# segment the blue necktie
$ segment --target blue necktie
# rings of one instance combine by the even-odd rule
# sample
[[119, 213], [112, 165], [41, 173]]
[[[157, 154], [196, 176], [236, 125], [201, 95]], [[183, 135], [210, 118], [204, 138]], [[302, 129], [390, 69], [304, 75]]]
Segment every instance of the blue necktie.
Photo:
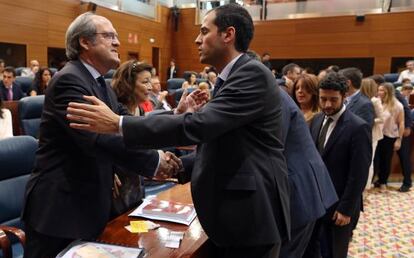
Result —
[[106, 86], [105, 80], [103, 76], [101, 76], [97, 78], [97, 80], [100, 86], [101, 86], [100, 89], [102, 94], [104, 98], [103, 100], [106, 104], [107, 105], [110, 107], [110, 101]]
[[220, 89], [224, 82], [224, 80], [223, 80], [219, 77], [217, 77], [216, 82], [214, 86], [213, 95], [213, 97], [215, 97], [219, 89]]

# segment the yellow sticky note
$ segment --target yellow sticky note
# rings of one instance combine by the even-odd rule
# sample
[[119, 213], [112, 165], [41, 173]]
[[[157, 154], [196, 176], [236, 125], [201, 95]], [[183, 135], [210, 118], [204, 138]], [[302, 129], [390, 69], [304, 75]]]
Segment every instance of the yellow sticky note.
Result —
[[141, 233], [148, 232], [148, 227], [146, 222], [144, 221], [130, 221], [131, 228], [131, 232], [134, 233]]

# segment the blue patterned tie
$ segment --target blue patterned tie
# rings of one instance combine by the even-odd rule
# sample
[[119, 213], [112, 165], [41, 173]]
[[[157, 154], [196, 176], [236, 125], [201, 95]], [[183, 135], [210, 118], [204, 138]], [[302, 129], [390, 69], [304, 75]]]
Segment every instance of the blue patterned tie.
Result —
[[213, 97], [215, 97], [219, 89], [220, 89], [224, 82], [224, 80], [223, 80], [219, 77], [217, 77], [216, 82], [214, 86], [213, 95]]

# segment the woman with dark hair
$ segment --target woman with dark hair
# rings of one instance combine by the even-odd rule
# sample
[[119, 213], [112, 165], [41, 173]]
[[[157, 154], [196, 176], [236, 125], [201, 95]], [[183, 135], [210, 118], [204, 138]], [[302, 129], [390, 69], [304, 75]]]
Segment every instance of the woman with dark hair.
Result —
[[[140, 62], [134, 60], [125, 62], [116, 70], [111, 84], [118, 98], [118, 101], [124, 105], [132, 115], [144, 115], [145, 112], [152, 111], [152, 105], [149, 101], [149, 93], [152, 88], [150, 81], [151, 77], [151, 71], [152, 67], [148, 64]], [[151, 106], [149, 109], [145, 104], [147, 100]]]
[[[141, 116], [145, 114], [144, 109], [139, 106], [148, 101], [152, 107], [152, 105], [149, 99], [149, 93], [152, 88], [150, 81], [152, 66], [148, 64], [134, 60], [123, 62], [115, 72], [111, 84], [118, 99], [118, 101], [126, 107], [130, 114], [137, 116]], [[132, 208], [138, 206], [145, 195], [145, 189], [142, 178], [138, 175], [117, 167], [114, 177], [114, 185], [112, 206], [111, 213], [111, 217], [115, 217]]]
[[51, 78], [52, 74], [51, 70], [47, 67], [43, 67], [39, 69], [39, 70], [36, 74], [29, 92], [30, 97], [31, 96], [44, 95], [48, 84]]
[[0, 139], [2, 139], [13, 136], [12, 123], [12, 118], [10, 110], [3, 108], [3, 101], [1, 97], [0, 98]]
[[312, 74], [301, 74], [296, 80], [293, 85], [294, 92], [293, 97], [294, 100], [300, 108], [303, 114], [308, 125], [310, 124], [315, 114], [319, 112], [318, 97], [318, 80], [316, 76]]
[[197, 74], [193, 72], [187, 77], [189, 78], [186, 78], [186, 82], [185, 80], [182, 85], [182, 89], [193, 88], [197, 87], [196, 78], [197, 80]]

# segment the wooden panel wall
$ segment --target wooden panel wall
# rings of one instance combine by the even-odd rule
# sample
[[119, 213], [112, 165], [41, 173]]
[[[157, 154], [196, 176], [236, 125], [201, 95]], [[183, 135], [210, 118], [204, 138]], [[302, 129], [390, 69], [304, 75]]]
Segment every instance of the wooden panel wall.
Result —
[[[26, 0], [16, 0], [12, 1], [4, 0], [0, 0], [0, 10], [2, 10], [0, 17], [0, 42], [26, 44], [27, 48], [27, 63], [32, 59], [38, 59], [42, 66], [47, 64], [47, 47], [64, 48], [65, 36], [66, 29], [73, 19], [81, 13], [85, 12], [87, 8], [86, 4], [81, 5], [81, 0], [44, 0], [40, 1]], [[128, 51], [138, 52], [141, 59], [151, 63], [152, 61], [152, 47], [158, 47], [160, 50], [160, 71], [161, 79], [164, 80], [166, 71], [171, 57], [171, 38], [172, 24], [169, 17], [169, 8], [159, 6], [157, 10], [159, 14], [158, 20], [154, 21], [127, 14], [114, 11], [98, 6], [96, 13], [104, 16], [110, 19], [120, 35], [121, 46], [120, 51], [121, 61], [126, 61], [128, 56]], [[138, 43], [128, 43], [128, 33], [137, 34], [138, 39]], [[152, 44], [149, 40], [151, 38], [155, 40]]]
[[[304, 58], [336, 58], [375, 57], [374, 73], [386, 73], [390, 71], [391, 57], [399, 57], [414, 56], [414, 28], [412, 24], [414, 17], [414, 12], [401, 12], [403, 13], [374, 14], [366, 15], [364, 22], [355, 22], [355, 16], [326, 17], [289, 20], [280, 20], [260, 22], [255, 22], [255, 37], [250, 47], [260, 54], [267, 52], [271, 53], [272, 58], [279, 59]], [[197, 50], [194, 40], [198, 33], [200, 27], [194, 25], [195, 16], [194, 9], [183, 9], [178, 32], [173, 34], [175, 41], [173, 53], [176, 57], [178, 65], [181, 71], [188, 70], [200, 71], [204, 65], [199, 64]]]

